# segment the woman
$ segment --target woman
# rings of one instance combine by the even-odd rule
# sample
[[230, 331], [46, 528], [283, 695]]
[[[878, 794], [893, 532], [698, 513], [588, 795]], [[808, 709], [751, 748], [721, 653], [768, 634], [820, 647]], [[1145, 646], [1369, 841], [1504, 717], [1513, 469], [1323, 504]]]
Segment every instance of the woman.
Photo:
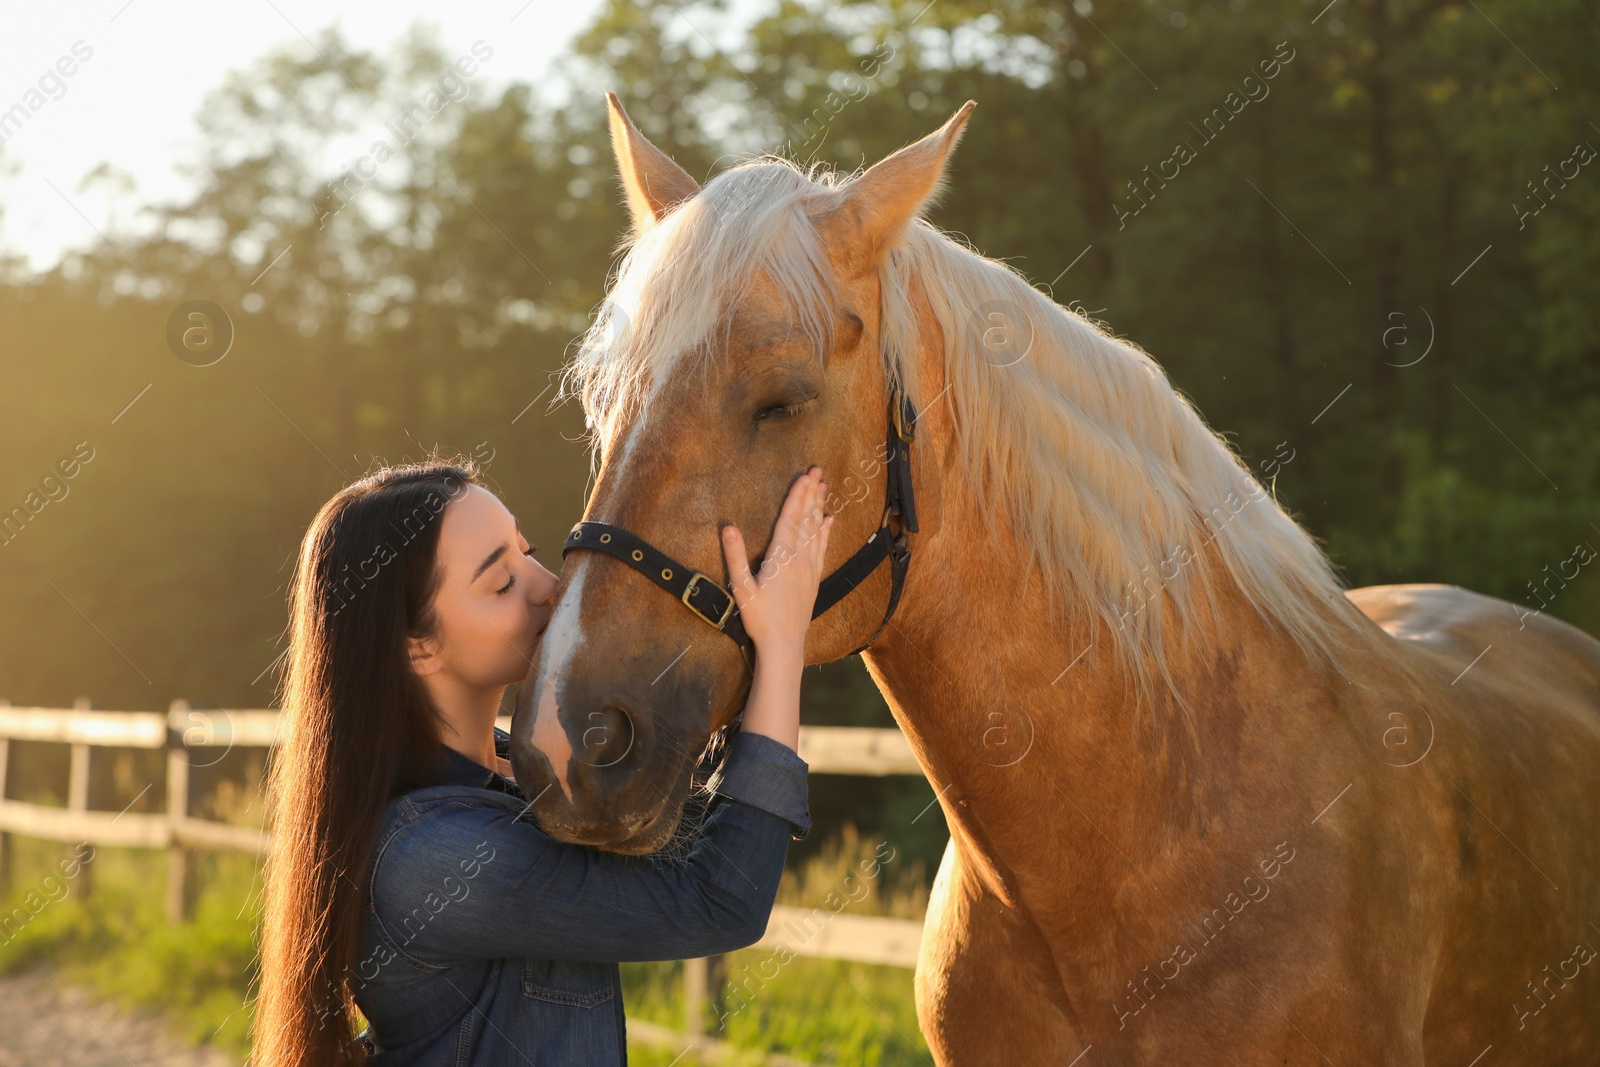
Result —
[[[538, 563], [511, 514], [464, 460], [386, 468], [342, 490], [321, 509], [305, 535], [291, 591], [290, 652], [281, 700], [287, 729], [271, 771], [274, 847], [267, 868], [253, 1062], [262, 1067], [315, 1067], [331, 1064], [625, 1064], [619, 961], [692, 958], [730, 951], [759, 939], [770, 914], [789, 841], [809, 830], [804, 763], [796, 754], [802, 650], [833, 520], [820, 511], [828, 490], [817, 467], [799, 478], [784, 503], [772, 544], [795, 550], [790, 564], [751, 575], [742, 535], [729, 525], [721, 538], [739, 609], [758, 654], [743, 722], [709, 786], [705, 820], [684, 857], [628, 857], [558, 842], [540, 832], [511, 776], [506, 734], [493, 725], [506, 686], [526, 676], [551, 613], [557, 577]], [[352, 1007], [369, 1022], [353, 1041]]]

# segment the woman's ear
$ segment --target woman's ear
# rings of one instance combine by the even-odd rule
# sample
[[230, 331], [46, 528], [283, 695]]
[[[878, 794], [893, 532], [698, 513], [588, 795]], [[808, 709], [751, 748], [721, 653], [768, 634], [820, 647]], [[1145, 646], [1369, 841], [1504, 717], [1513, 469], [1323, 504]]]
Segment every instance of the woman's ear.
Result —
[[421, 678], [435, 673], [443, 667], [438, 641], [432, 636], [421, 638], [407, 636], [409, 662], [414, 672]]

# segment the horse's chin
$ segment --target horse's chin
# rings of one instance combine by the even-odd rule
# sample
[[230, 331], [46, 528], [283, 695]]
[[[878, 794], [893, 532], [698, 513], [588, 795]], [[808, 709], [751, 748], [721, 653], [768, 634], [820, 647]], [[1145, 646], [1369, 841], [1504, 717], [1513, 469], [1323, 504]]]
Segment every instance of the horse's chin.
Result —
[[672, 838], [682, 813], [682, 806], [665, 800], [656, 811], [625, 821], [623, 826], [608, 825], [603, 827], [570, 823], [557, 819], [540, 821], [542, 830], [549, 836], [563, 842], [620, 854], [641, 855], [659, 851]]
[[599, 846], [605, 850], [626, 855], [643, 855], [661, 851], [673, 837], [682, 813], [681, 806], [664, 802], [661, 808], [635, 832], [625, 840]]

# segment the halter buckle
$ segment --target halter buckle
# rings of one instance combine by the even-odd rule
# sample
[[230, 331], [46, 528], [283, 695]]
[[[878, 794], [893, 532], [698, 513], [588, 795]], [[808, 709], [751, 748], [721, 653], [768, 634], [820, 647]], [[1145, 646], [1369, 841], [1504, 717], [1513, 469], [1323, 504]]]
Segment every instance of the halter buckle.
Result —
[[912, 443], [914, 439], [914, 427], [908, 427], [905, 421], [905, 398], [902, 390], [895, 389], [891, 405], [891, 417], [894, 430], [901, 441], [907, 444]]
[[696, 589], [699, 582], [703, 579], [716, 587], [715, 581], [708, 575], [695, 570], [681, 595], [681, 599], [688, 608], [717, 630], [722, 630], [735, 605], [735, 598], [728, 593], [728, 604], [719, 619], [713, 619], [690, 600]]

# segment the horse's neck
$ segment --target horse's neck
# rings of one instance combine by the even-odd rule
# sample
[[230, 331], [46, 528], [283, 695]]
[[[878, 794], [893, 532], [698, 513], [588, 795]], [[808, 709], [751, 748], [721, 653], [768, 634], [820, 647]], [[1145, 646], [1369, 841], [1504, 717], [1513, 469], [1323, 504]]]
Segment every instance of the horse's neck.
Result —
[[1125, 894], [1129, 883], [1176, 880], [1181, 869], [1171, 857], [1172, 843], [1195, 840], [1235, 819], [1226, 785], [1239, 779], [1275, 729], [1280, 737], [1285, 694], [1331, 689], [1324, 675], [1294, 656], [1289, 640], [1267, 629], [1233, 589], [1219, 598], [1219, 625], [1171, 659], [1171, 675], [1190, 705], [1186, 714], [1167, 697], [1136, 711], [1111, 649], [1093, 644], [1087, 624], [1064, 626], [1048, 617], [1040, 578], [1013, 567], [1029, 555], [1009, 549], [992, 524], [959, 513], [960, 504], [947, 493], [936, 534], [914, 549], [905, 598], [884, 638], [868, 653], [869, 666], [926, 770], [967, 866], [1010, 906], [1027, 908], [1031, 896], [1092, 910]]

